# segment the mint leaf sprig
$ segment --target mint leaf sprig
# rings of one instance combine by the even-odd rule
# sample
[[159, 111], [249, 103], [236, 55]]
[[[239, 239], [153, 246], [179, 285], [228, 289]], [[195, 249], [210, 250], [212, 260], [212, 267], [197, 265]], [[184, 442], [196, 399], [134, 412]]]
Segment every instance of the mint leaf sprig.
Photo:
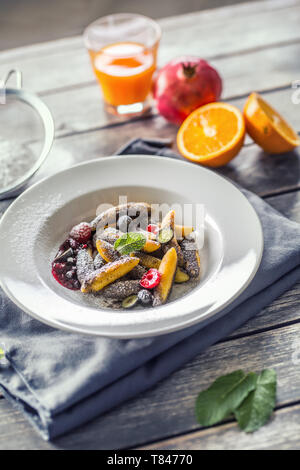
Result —
[[127, 232], [129, 233], [124, 233], [121, 237], [116, 240], [114, 244], [114, 249], [118, 251], [121, 255], [124, 255], [132, 253], [141, 250], [144, 246], [147, 240], [146, 236], [143, 233], [139, 232]]
[[246, 432], [252, 432], [258, 429], [268, 421], [275, 406], [276, 398], [276, 372], [273, 370], [264, 370], [259, 374], [251, 372], [246, 374], [241, 370], [239, 370], [220, 377], [207, 389], [199, 393], [196, 402], [196, 416], [199, 423], [204, 426], [211, 426], [218, 423], [233, 414], [237, 420], [240, 428]]

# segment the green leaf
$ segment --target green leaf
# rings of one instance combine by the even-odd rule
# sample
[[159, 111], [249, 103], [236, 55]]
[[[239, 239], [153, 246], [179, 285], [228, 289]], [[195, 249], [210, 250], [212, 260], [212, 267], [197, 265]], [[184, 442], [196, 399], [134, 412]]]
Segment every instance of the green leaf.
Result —
[[5, 355], [5, 353], [1, 347], [0, 349], [0, 359], [2, 359]]
[[133, 252], [138, 251], [143, 248], [147, 240], [146, 236], [142, 233], [138, 232], [130, 232], [123, 234], [119, 239], [118, 238], [114, 244], [114, 248], [122, 255], [129, 254]]
[[227, 417], [237, 409], [249, 394], [249, 393], [255, 389], [257, 379], [257, 375], [253, 373], [245, 374], [241, 369], [230, 374], [219, 377], [210, 387], [199, 394], [196, 401], [196, 416], [199, 423], [204, 426], [210, 426], [221, 421]]
[[235, 412], [235, 416], [238, 422], [240, 428], [246, 432], [252, 432], [258, 429], [267, 422], [275, 406], [276, 398], [276, 372], [273, 370], [263, 370], [258, 377], [255, 390], [251, 392], [241, 405]]

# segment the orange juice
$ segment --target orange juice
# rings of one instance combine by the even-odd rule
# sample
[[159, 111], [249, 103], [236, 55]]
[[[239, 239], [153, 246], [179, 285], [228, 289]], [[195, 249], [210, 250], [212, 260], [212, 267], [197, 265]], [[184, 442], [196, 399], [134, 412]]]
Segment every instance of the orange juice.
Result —
[[150, 50], [146, 49], [144, 45], [134, 42], [119, 42], [104, 47], [99, 51], [89, 51], [96, 76], [102, 88], [104, 98], [107, 103], [113, 106], [127, 105], [145, 101], [151, 89], [152, 77], [156, 67], [156, 47]]

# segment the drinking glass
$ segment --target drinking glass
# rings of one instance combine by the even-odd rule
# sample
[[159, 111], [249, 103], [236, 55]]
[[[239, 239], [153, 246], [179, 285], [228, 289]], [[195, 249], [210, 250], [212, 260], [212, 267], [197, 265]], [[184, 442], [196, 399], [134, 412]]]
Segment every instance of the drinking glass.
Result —
[[99, 19], [89, 25], [84, 32], [84, 41], [90, 55], [93, 69], [101, 87], [107, 111], [119, 115], [138, 114], [147, 110], [150, 105], [150, 96], [153, 74], [156, 68], [158, 47], [161, 35], [161, 30], [157, 22], [142, 15], [121, 13], [110, 15]]

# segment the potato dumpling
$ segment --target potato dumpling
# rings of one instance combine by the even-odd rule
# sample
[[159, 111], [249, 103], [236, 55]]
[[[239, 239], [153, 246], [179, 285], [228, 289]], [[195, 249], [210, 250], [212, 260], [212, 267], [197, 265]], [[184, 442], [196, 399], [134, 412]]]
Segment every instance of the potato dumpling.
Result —
[[161, 305], [165, 303], [171, 291], [173, 284], [177, 266], [177, 255], [176, 251], [174, 247], [171, 247], [164, 256], [161, 262], [158, 270], [161, 275], [160, 283], [158, 285], [154, 290], [154, 294], [153, 307]]
[[81, 291], [85, 293], [88, 292], [94, 292], [98, 291], [102, 289], [109, 284], [122, 277], [134, 268], [139, 262], [139, 258], [127, 256], [125, 256], [113, 262], [108, 263], [98, 270], [94, 271], [91, 275], [86, 278], [82, 284]]

